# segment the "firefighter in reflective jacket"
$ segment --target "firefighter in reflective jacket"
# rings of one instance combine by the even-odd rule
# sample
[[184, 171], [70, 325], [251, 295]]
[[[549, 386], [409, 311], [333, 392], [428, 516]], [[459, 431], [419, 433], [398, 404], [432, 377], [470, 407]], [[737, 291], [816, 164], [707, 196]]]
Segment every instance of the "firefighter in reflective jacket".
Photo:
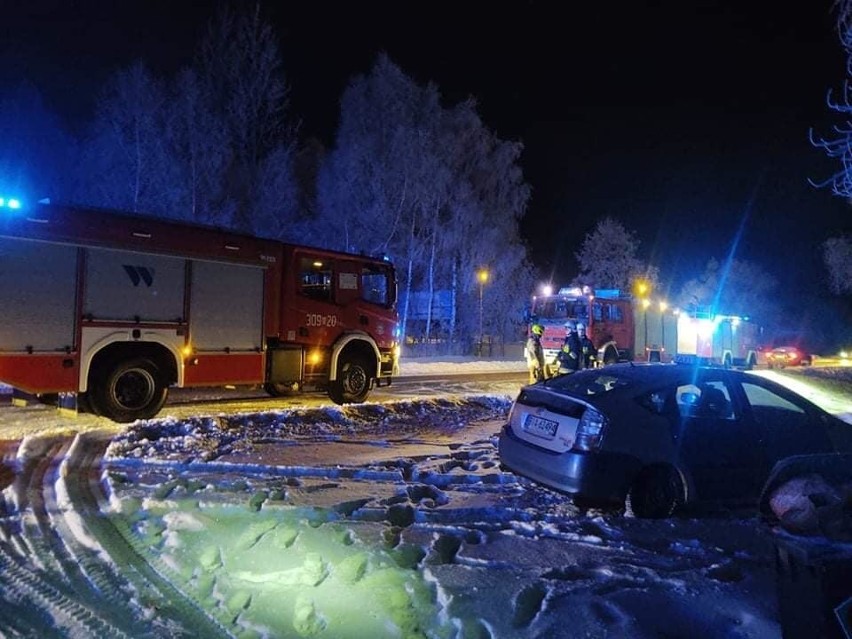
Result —
[[578, 338], [580, 343], [580, 350], [582, 354], [580, 368], [591, 368], [595, 367], [596, 361], [596, 351], [593, 343], [587, 335], [586, 336], [585, 326], [582, 322], [578, 322], [577, 325]]
[[581, 366], [581, 345], [576, 330], [576, 324], [572, 319], [565, 323], [566, 335], [561, 351], [557, 354], [557, 361], [559, 365], [558, 374], [571, 373], [577, 371]]
[[539, 324], [532, 324], [526, 345], [525, 354], [529, 371], [529, 383], [533, 383], [543, 380], [547, 378], [547, 371], [543, 349], [541, 342], [541, 337], [543, 333], [543, 327]]

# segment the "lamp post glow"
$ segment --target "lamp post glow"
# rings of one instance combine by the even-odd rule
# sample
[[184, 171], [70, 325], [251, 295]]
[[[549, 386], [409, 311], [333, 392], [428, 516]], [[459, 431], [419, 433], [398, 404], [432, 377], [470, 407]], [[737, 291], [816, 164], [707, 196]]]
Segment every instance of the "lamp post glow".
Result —
[[648, 329], [647, 310], [651, 303], [649, 299], [646, 298], [641, 300], [643, 311], [644, 339], [645, 358], [648, 359], [649, 348], [648, 341]]
[[488, 280], [489, 276], [488, 270], [482, 267], [477, 274], [477, 278], [479, 282], [479, 355], [482, 356], [483, 334], [483, 298], [484, 286]]

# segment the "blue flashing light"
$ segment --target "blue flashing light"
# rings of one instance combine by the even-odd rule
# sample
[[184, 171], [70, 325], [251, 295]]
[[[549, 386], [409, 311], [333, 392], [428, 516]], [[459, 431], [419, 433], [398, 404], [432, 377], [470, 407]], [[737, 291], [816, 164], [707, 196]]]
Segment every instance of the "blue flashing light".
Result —
[[0, 208], [7, 208], [11, 209], [16, 210], [21, 208], [21, 201], [16, 198], [7, 198], [0, 195]]

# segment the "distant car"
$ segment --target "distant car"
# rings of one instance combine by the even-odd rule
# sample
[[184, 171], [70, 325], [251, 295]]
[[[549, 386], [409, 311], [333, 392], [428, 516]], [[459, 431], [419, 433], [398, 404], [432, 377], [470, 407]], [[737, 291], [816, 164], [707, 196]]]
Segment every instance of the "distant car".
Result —
[[788, 345], [776, 347], [768, 351], [766, 355], [766, 360], [768, 368], [783, 368], [787, 366], [808, 366], [812, 365], [813, 361], [812, 355], [804, 349], [798, 346]]
[[499, 435], [499, 456], [503, 467], [552, 488], [571, 494], [577, 503], [623, 505], [639, 517], [667, 517], [679, 507], [700, 502], [745, 502], [756, 505], [763, 485], [776, 461], [793, 455], [852, 452], [852, 426], [777, 383], [740, 370], [665, 364], [619, 364], [557, 377], [522, 388]]

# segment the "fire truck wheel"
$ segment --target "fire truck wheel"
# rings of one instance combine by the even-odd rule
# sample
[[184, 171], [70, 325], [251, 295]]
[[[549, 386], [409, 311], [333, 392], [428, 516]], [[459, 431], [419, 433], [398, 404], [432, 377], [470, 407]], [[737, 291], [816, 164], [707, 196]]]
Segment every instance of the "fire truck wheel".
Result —
[[628, 492], [625, 505], [628, 511], [638, 518], [665, 518], [670, 516], [681, 502], [683, 498], [683, 489], [679, 475], [671, 468], [663, 466], [656, 466], [643, 469], [635, 479]]
[[357, 403], [363, 402], [369, 393], [371, 385], [371, 377], [366, 363], [358, 359], [343, 360], [339, 366], [337, 380], [330, 383], [328, 391], [330, 397], [336, 404]]
[[138, 358], [130, 360], [115, 362], [98, 371], [90, 383], [89, 395], [96, 413], [120, 423], [124, 423], [152, 417], [158, 413], [166, 401], [167, 389], [157, 366], [148, 358]]

